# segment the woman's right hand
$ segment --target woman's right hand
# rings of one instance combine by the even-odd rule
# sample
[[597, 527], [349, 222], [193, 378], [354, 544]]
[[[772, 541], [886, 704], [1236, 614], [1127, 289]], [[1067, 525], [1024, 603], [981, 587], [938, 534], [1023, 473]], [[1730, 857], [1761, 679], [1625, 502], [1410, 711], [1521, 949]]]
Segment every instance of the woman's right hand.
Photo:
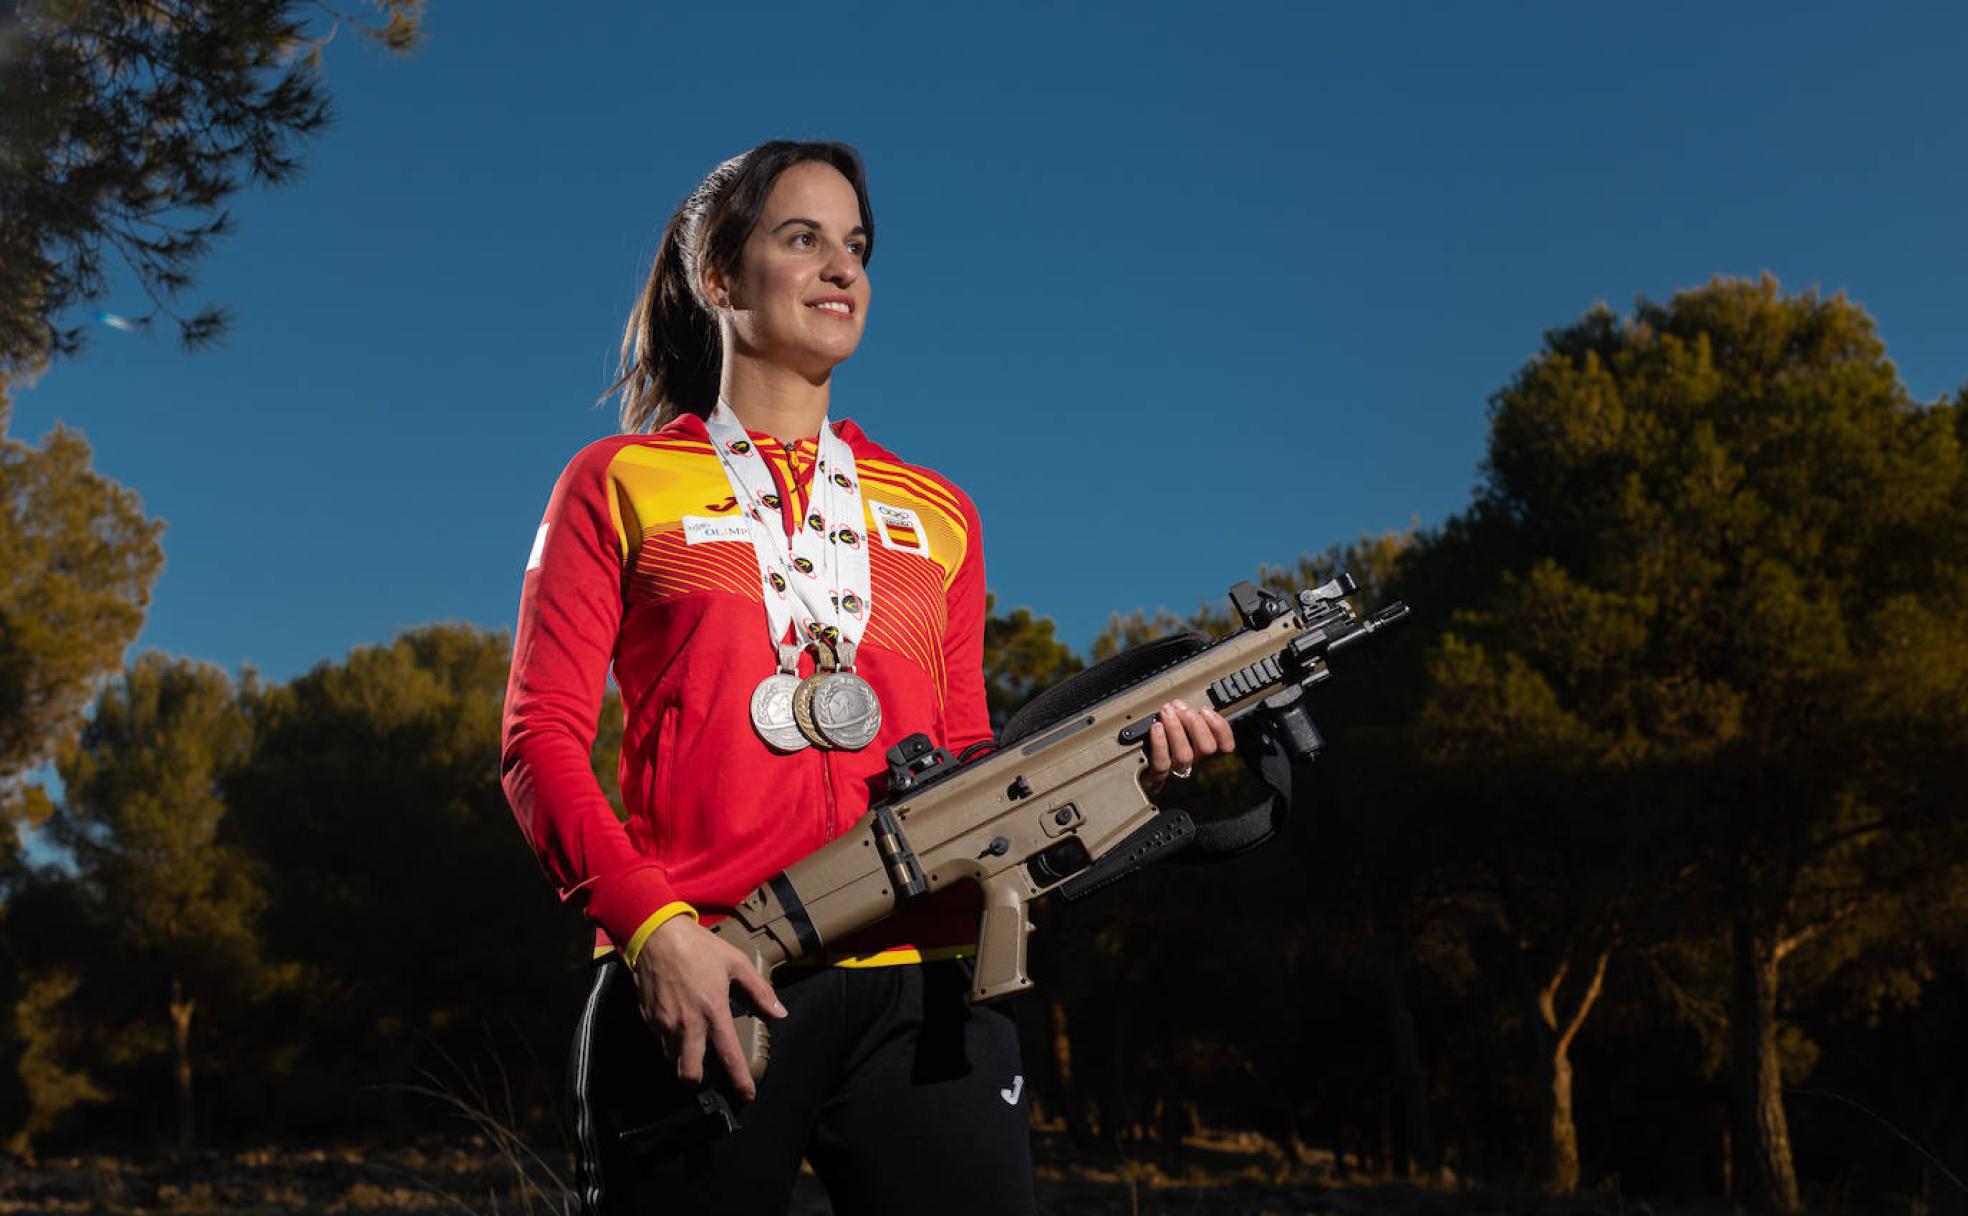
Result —
[[747, 1061], [739, 1047], [730, 1007], [731, 984], [738, 984], [756, 1008], [778, 1019], [787, 1015], [769, 983], [740, 950], [685, 915], [677, 915], [660, 925], [640, 949], [634, 968], [641, 1014], [674, 1062], [679, 1080], [695, 1085], [703, 1080], [706, 1043], [714, 1050], [736, 1092], [748, 1102], [756, 1095]]

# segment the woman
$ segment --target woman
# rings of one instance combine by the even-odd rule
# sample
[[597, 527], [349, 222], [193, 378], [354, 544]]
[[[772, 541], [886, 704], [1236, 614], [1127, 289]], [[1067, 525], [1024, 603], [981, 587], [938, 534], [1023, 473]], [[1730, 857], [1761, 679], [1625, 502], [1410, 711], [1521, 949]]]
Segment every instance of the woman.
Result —
[[[1036, 1210], [1016, 1037], [1002, 1012], [965, 1001], [979, 911], [974, 892], [950, 891], [923, 901], [807, 967], [782, 969], [778, 991], [706, 926], [764, 880], [840, 833], [865, 811], [891, 744], [920, 730], [954, 752], [990, 739], [981, 668], [985, 589], [977, 512], [954, 484], [877, 446], [850, 421], [829, 422], [831, 370], [856, 349], [867, 319], [874, 224], [859, 156], [844, 144], [771, 142], [718, 166], [673, 216], [623, 341], [622, 433], [578, 453], [555, 487], [527, 566], [506, 708], [503, 780], [515, 813], [550, 877], [598, 928], [597, 971], [572, 1058], [580, 1196], [589, 1211], [783, 1212], [802, 1157], [809, 1158], [841, 1211], [1018, 1213]], [[680, 1153], [640, 1153], [632, 1135], [710, 1075], [746, 1099], [741, 1131]], [[1223, 718], [1170, 705], [1149, 743], [1152, 785], [1232, 743]], [[590, 748], [611, 662], [626, 714], [619, 773], [627, 823], [616, 820], [590, 769]], [[756, 1093], [737, 1046], [728, 1005], [734, 986], [774, 1020], [772, 1065]]]

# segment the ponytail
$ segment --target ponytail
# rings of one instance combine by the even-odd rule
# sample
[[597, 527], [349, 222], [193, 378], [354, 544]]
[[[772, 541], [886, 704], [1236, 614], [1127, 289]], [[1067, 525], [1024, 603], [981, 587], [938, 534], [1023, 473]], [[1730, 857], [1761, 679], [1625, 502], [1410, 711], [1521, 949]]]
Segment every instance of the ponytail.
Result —
[[780, 173], [803, 160], [833, 165], [854, 187], [867, 242], [863, 260], [873, 257], [874, 227], [862, 162], [853, 148], [843, 143], [771, 141], [721, 163], [683, 202], [668, 223], [647, 280], [626, 322], [620, 351], [619, 376], [602, 397], [619, 394], [621, 426], [625, 433], [657, 430], [684, 413], [707, 417], [716, 406], [721, 377], [722, 337], [717, 320], [701, 294], [701, 271], [708, 266], [731, 272], [738, 267], [745, 244]]
[[620, 354], [620, 376], [604, 396], [619, 392], [621, 427], [625, 433], [657, 430], [682, 413], [708, 415], [715, 406], [719, 387], [722, 339], [711, 311], [701, 302], [683, 250], [680, 230], [686, 226], [687, 217], [682, 210], [670, 221], [646, 283], [626, 322]]

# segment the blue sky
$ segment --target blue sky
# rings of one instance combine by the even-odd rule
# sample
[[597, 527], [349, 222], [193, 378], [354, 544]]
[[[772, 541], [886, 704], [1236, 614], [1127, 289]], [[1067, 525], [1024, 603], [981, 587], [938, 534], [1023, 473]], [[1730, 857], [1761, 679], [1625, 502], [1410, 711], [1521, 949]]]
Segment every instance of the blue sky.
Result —
[[[33, 439], [58, 418], [85, 431], [103, 468], [167, 521], [167, 563], [141, 643], [283, 678], [407, 627], [444, 618], [509, 628], [524, 560], [549, 488], [568, 456], [615, 425], [593, 402], [609, 380], [622, 320], [673, 205], [719, 159], [773, 136], [845, 138], [866, 155], [880, 233], [867, 340], [836, 378], [835, 407], [899, 453], [953, 476], [979, 503], [998, 602], [1049, 614], [1084, 649], [1115, 609], [1193, 608], [1254, 569], [1369, 532], [1437, 522], [1466, 503], [1482, 453], [1486, 400], [1556, 327], [1603, 300], [1619, 309], [1724, 275], [1775, 274], [1788, 289], [1843, 290], [1871, 311], [1912, 392], [1932, 399], [1968, 381], [1968, 112], [1957, 86], [1968, 25], [1962, 5], [864, 5], [541, 5], [432, 0], [426, 46], [404, 61], [339, 38], [326, 57], [340, 122], [312, 147], [304, 181], [237, 201], [238, 233], [218, 247], [190, 300], [226, 303], [239, 320], [222, 350], [186, 356], [170, 341], [97, 328], [88, 351], [16, 397], [13, 434]], [[120, 289], [107, 308], [135, 313], [142, 299]]]

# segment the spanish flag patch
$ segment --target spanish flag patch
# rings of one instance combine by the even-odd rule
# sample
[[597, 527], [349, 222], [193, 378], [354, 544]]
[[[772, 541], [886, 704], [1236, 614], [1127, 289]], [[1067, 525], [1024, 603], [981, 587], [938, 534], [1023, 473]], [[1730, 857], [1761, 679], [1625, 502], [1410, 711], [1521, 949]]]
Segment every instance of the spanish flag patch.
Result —
[[926, 533], [919, 517], [913, 510], [870, 499], [868, 503], [875, 528], [883, 545], [890, 550], [910, 553], [926, 557], [930, 556]]

